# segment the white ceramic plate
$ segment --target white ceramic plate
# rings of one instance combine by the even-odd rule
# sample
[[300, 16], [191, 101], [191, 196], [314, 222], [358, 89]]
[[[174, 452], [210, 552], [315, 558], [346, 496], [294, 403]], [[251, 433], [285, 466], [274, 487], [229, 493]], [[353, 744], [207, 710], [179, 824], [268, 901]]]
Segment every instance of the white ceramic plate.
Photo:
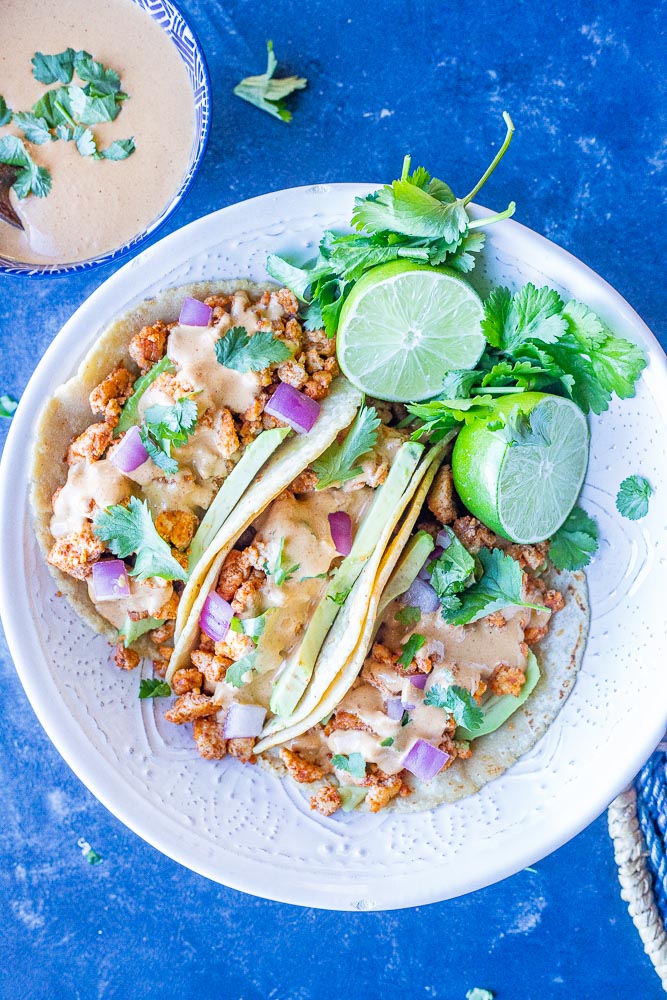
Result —
[[[312, 812], [296, 787], [232, 760], [210, 763], [198, 757], [189, 735], [161, 721], [163, 703], [137, 701], [138, 675], [122, 674], [111, 664], [107, 642], [87, 631], [56, 592], [31, 530], [28, 502], [29, 456], [33, 424], [44, 399], [70, 374], [108, 321], [135, 303], [167, 287], [204, 278], [248, 277], [262, 281], [267, 251], [313, 255], [324, 228], [345, 228], [354, 196], [373, 189], [357, 185], [333, 185], [285, 190], [227, 208], [172, 234], [131, 261], [93, 293], [54, 340], [29, 383], [14, 420], [4, 453], [0, 499], [0, 537], [4, 572], [0, 576], [0, 606], [9, 645], [26, 692], [44, 728], [69, 765], [108, 809], [148, 842], [191, 869], [227, 885], [268, 898], [312, 906], [359, 910], [403, 907], [446, 899], [497, 881], [546, 855], [586, 826], [631, 779], [667, 728], [667, 675], [664, 664], [664, 599], [667, 592], [666, 530], [667, 486], [667, 370], [660, 346], [628, 304], [601, 279], [565, 251], [512, 221], [493, 226], [474, 280], [484, 292], [490, 284], [546, 283], [591, 305], [617, 333], [641, 343], [651, 360], [634, 399], [615, 403], [602, 418], [592, 418], [591, 460], [582, 503], [600, 522], [601, 550], [588, 574], [593, 615], [587, 651], [574, 691], [545, 737], [506, 774], [469, 799], [422, 814], [337, 815], [327, 819]], [[620, 480], [632, 473], [646, 474], [656, 489], [646, 520], [626, 521], [615, 512], [614, 500]]]

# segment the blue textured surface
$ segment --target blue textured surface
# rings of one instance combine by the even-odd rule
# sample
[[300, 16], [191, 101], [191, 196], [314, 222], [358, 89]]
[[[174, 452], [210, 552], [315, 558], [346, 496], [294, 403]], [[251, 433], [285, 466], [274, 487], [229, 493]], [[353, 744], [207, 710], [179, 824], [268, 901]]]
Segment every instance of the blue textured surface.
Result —
[[652, 756], [640, 773], [636, 781], [637, 795], [637, 812], [646, 843], [648, 854], [647, 863], [653, 878], [654, 892], [657, 906], [663, 919], [663, 923], [667, 924], [667, 760], [664, 751], [659, 751]]
[[[514, 197], [519, 220], [571, 250], [615, 285], [658, 333], [664, 309], [664, 280], [656, 231], [665, 224], [661, 185], [666, 160], [662, 4], [632, 0], [603, 3], [435, 3], [386, 1], [384, 5], [309, 0], [308, 4], [190, 1], [182, 3], [206, 49], [214, 87], [213, 127], [208, 154], [191, 194], [169, 225], [172, 229], [213, 209], [271, 189], [318, 181], [388, 180], [396, 175], [406, 150], [460, 190], [468, 190], [502, 134], [501, 109], [510, 110], [519, 129], [509, 156], [484, 193], [484, 203], [501, 209]], [[606, 997], [658, 998], [662, 991], [619, 894], [613, 855], [603, 818], [536, 868], [472, 896], [425, 908], [385, 914], [322, 913], [268, 903], [211, 884], [156, 853], [113, 819], [74, 778], [42, 732], [26, 702], [4, 645], [1, 650], [4, 721], [0, 738], [0, 853], [0, 996], [15, 998], [157, 998], [179, 996], [290, 1000], [402, 996], [461, 1000], [472, 985], [492, 987], [500, 1000]], [[8, 278], [0, 280], [1, 389], [20, 394], [39, 357], [66, 318], [110, 272], [109, 268], [85, 276], [34, 283]], [[263, 71], [265, 38], [272, 37], [282, 67], [309, 77], [310, 88], [295, 98], [295, 120], [289, 127], [230, 96], [240, 76]], [[89, 866], [76, 843], [82, 836], [104, 857], [101, 865]]]

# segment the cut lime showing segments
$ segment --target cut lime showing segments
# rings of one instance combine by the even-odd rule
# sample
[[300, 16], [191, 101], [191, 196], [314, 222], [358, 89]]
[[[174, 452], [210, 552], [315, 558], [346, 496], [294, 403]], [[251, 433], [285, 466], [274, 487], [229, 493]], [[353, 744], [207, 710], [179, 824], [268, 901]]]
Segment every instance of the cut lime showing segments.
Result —
[[577, 500], [587, 468], [589, 448], [589, 434], [586, 418], [578, 406], [568, 399], [536, 392], [506, 397], [496, 406], [498, 417], [507, 418], [515, 406], [527, 415], [539, 409], [548, 443], [510, 444], [503, 429], [491, 431], [481, 424], [464, 426], [456, 441], [452, 457], [452, 471], [457, 492], [470, 512], [500, 535], [515, 542], [530, 543], [548, 539], [563, 523]]
[[374, 268], [357, 281], [342, 309], [337, 336], [337, 350], [340, 367], [349, 380], [362, 391], [381, 399], [405, 402], [425, 400], [439, 393], [448, 370], [474, 368], [486, 343], [481, 327], [484, 308], [479, 297], [469, 284], [450, 270], [407, 262], [398, 261]]

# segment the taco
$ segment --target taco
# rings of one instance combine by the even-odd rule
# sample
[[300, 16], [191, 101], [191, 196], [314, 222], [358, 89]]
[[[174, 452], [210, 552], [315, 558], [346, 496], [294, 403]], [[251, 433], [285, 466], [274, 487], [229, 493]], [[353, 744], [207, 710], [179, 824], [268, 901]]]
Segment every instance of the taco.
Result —
[[326, 815], [354, 808], [375, 812], [388, 806], [402, 811], [427, 809], [468, 796], [505, 771], [541, 738], [567, 698], [582, 660], [589, 621], [587, 588], [583, 572], [559, 572], [548, 562], [548, 543], [517, 545], [500, 538], [473, 517], [461, 514], [448, 465], [439, 470], [432, 485], [426, 476], [397, 534], [384, 554], [353, 654], [341, 662], [334, 654], [350, 626], [349, 614], [341, 614], [325, 641], [320, 656], [329, 666], [328, 685], [309, 711], [294, 714], [290, 727], [273, 727], [254, 748], [263, 764], [310, 787], [312, 807]]
[[247, 510], [258, 511], [267, 490], [262, 482], [271, 457], [271, 489], [282, 490], [352, 422], [362, 396], [338, 373], [334, 343], [321, 331], [304, 330], [297, 317], [298, 302], [288, 289], [239, 281], [205, 282], [170, 290], [142, 303], [108, 327], [82, 362], [76, 375], [63, 384], [45, 406], [36, 429], [31, 496], [37, 536], [60, 590], [92, 629], [119, 640], [115, 661], [126, 670], [138, 665], [140, 654], [167, 659], [182, 590], [230, 515], [248, 500]]
[[[193, 736], [203, 757], [216, 760], [230, 754], [255, 763], [253, 748], [259, 736], [277, 724], [288, 726], [296, 710], [330, 675], [346, 654], [355, 649], [384, 552], [403, 513], [429, 469], [441, 457], [445, 444], [426, 452], [423, 445], [407, 440], [402, 432], [384, 424], [376, 428], [376, 440], [365, 453], [362, 467], [345, 480], [325, 478], [324, 470], [339, 467], [334, 454], [348, 452], [371, 408], [363, 407], [347, 434], [298, 477], [287, 490], [269, 488], [272, 476], [266, 475], [267, 498], [261, 508], [243, 520], [239, 510], [225, 525], [215, 541], [215, 556], [204, 555], [205, 577], [191, 583], [196, 592], [188, 619], [176, 639], [166, 678], [178, 698], [165, 717], [176, 724], [193, 723]], [[320, 652], [330, 631], [342, 613], [350, 623], [343, 642], [324, 660]]]

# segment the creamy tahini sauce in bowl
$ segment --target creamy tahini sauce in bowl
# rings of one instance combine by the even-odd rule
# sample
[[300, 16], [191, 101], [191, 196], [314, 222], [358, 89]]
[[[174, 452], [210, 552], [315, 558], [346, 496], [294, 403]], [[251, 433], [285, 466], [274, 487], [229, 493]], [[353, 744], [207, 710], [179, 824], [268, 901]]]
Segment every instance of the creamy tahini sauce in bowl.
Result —
[[[0, 220], [0, 256], [8, 260], [39, 265], [67, 264], [93, 259], [120, 247], [148, 228], [174, 197], [191, 161], [195, 136], [195, 104], [188, 72], [171, 38], [149, 14], [130, 0], [61, 0], [55, 5], [26, 6], [25, 0], [1, 0], [0, 27], [4, 43], [0, 51], [0, 93], [13, 111], [29, 111], [47, 90], [60, 85], [40, 83], [33, 75], [31, 61], [36, 51], [51, 54], [67, 49], [84, 50], [120, 75], [122, 91], [128, 94], [115, 121], [90, 126], [101, 149], [116, 140], [133, 137], [137, 148], [125, 160], [115, 161], [80, 156], [73, 142], [55, 141], [36, 145], [26, 142], [26, 147], [36, 163], [47, 168], [52, 176], [52, 189], [44, 199], [32, 195], [20, 200], [12, 191], [10, 199], [25, 228], [23, 232]], [[0, 129], [0, 135], [24, 134], [12, 124]]]

